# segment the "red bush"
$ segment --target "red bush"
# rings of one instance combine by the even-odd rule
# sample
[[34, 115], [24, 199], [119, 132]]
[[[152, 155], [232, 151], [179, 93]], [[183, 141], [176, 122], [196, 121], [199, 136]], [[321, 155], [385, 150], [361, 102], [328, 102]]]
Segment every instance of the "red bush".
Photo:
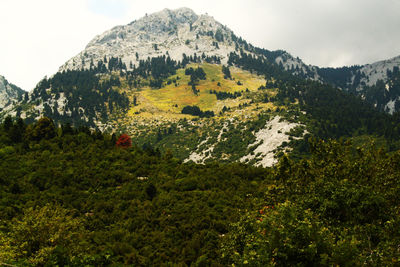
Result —
[[116, 142], [116, 146], [122, 148], [128, 148], [132, 146], [132, 142], [130, 136], [126, 134], [122, 134], [118, 139]]

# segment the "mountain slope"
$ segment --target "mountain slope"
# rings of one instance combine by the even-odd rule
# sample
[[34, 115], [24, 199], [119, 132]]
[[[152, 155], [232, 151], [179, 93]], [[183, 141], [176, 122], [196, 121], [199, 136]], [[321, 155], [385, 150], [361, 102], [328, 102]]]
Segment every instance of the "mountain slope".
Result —
[[[276, 162], [276, 158], [289, 151], [298, 156], [309, 151], [308, 137], [313, 136], [322, 139], [361, 136], [370, 136], [384, 139], [383, 143], [393, 149], [397, 148], [396, 138], [400, 136], [396, 127], [396, 118], [385, 115], [345, 91], [358, 92], [357, 90], [343, 89], [361, 67], [344, 68], [337, 70], [305, 65], [299, 58], [295, 58], [285, 51], [271, 51], [254, 47], [235, 35], [232, 31], [207, 15], [198, 16], [189, 9], [165, 10], [145, 17], [128, 25], [116, 27], [94, 38], [81, 53], [64, 64], [56, 74], [39, 82], [33, 91], [7, 113], [33, 122], [44, 115], [50, 117], [57, 123], [70, 123], [112, 133], [129, 133], [139, 146], [171, 152], [180, 159], [200, 163], [217, 160], [224, 162], [241, 161], [266, 167]], [[393, 79], [393, 87], [397, 86], [397, 72], [389, 73]], [[373, 104], [374, 94], [365, 94], [364, 99]], [[334, 87], [342, 87], [342, 93]]]
[[[283, 70], [305, 79], [317, 81], [328, 84], [359, 96], [373, 105], [379, 110], [394, 113], [400, 105], [396, 104], [400, 95], [396, 92], [400, 90], [394, 89], [388, 94], [389, 86], [389, 73], [395, 71], [400, 65], [400, 56], [395, 58], [362, 66], [357, 66], [337, 68], [320, 68], [316, 66], [307, 65], [300, 59], [284, 51], [270, 51], [254, 47], [235, 35], [231, 30], [207, 15], [198, 15], [188, 8], [181, 8], [174, 10], [165, 9], [161, 11], [144, 17], [127, 25], [115, 27], [95, 37], [86, 47], [83, 51], [60, 67], [60, 71], [101, 68], [109, 70], [118, 69], [128, 71], [133, 70], [149, 59], [156, 57], [167, 57], [178, 62], [186, 62], [193, 61], [192, 57], [201, 56], [203, 61], [226, 64], [229, 60], [230, 54], [235, 53], [239, 54], [243, 53], [250, 54], [256, 57], [261, 57], [270, 64], [274, 64]], [[384, 82], [383, 89], [378, 82]]]
[[294, 57], [287, 53], [284, 53], [276, 57], [275, 62], [284, 69], [297, 76], [326, 83], [358, 96], [375, 106], [378, 110], [387, 112], [391, 114], [400, 111], [400, 88], [393, 82], [394, 76], [396, 76], [400, 67], [400, 56], [366, 65], [335, 68], [322, 68], [315, 66], [307, 65], [300, 59]]
[[7, 106], [13, 103], [19, 101], [22, 96], [25, 92], [20, 88], [8, 82], [4, 77], [0, 75], [0, 110], [4, 109]]

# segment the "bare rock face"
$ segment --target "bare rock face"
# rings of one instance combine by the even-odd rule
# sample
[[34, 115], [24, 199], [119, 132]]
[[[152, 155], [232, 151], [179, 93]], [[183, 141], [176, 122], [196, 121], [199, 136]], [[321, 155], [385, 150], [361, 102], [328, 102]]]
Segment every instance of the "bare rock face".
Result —
[[24, 92], [23, 90], [16, 86], [8, 82], [4, 77], [0, 75], [0, 109], [3, 109], [9, 105], [14, 103], [17, 102]]
[[188, 56], [196, 54], [200, 57], [203, 53], [207, 56], [216, 56], [220, 57], [222, 62], [227, 62], [229, 53], [235, 51], [235, 43], [232, 31], [218, 22], [208, 15], [197, 15], [190, 9], [184, 8], [173, 10], [165, 9], [159, 12], [144, 17], [127, 25], [115, 27], [94, 38], [82, 52], [65, 63], [59, 70], [72, 70], [89, 69], [91, 65], [96, 65], [98, 61], [114, 57], [121, 58], [123, 63], [129, 68], [138, 64], [140, 60], [165, 55], [170, 57], [175, 60], [181, 60], [183, 54]]

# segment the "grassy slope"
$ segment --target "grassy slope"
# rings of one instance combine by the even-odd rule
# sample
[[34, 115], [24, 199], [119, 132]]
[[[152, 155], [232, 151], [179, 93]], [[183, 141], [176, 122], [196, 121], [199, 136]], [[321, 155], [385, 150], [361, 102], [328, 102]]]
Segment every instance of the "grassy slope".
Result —
[[[131, 107], [127, 114], [115, 114], [112, 126], [120, 132], [125, 132], [131, 135], [139, 146], [149, 143], [163, 151], [171, 150], [175, 156], [181, 159], [186, 159], [192, 151], [198, 152], [207, 151], [210, 160], [217, 158], [221, 160], [236, 160], [248, 153], [248, 145], [255, 141], [254, 132], [264, 126], [268, 117], [277, 114], [276, 109], [287, 110], [286, 106], [273, 102], [263, 103], [266, 96], [270, 98], [276, 96], [278, 89], [267, 89], [259, 90], [260, 86], [265, 86], [266, 81], [263, 77], [235, 67], [230, 67], [232, 79], [224, 79], [221, 65], [205, 64], [190, 64], [185, 68], [193, 68], [202, 67], [206, 74], [206, 80], [199, 81], [195, 88], [200, 91], [197, 96], [188, 84], [191, 76], [185, 75], [185, 69], [179, 69], [176, 74], [169, 77], [163, 81], [163, 88], [155, 89], [148, 86], [149, 81], [141, 81], [145, 86], [130, 89], [126, 81], [121, 77], [121, 86], [118, 90], [126, 92], [131, 101]], [[181, 114], [182, 108], [188, 105], [197, 105], [202, 111], [209, 110], [214, 111], [215, 115], [213, 118], [199, 118], [189, 115]], [[217, 100], [216, 94], [210, 94], [210, 90], [229, 93], [242, 92], [241, 96], [234, 99], [230, 98], [223, 100]], [[135, 96], [137, 100], [137, 106], [132, 105]], [[168, 82], [176, 80], [177, 84]], [[221, 112], [224, 107], [229, 109]], [[237, 85], [239, 80], [242, 85]]]
[[[182, 118], [181, 111], [184, 106], [191, 105], [197, 105], [203, 110], [211, 110], [218, 114], [223, 107], [218, 102], [224, 102], [225, 106], [233, 107], [247, 101], [243, 99], [217, 101], [216, 95], [208, 93], [211, 89], [220, 92], [232, 92], [245, 91], [247, 87], [251, 91], [256, 91], [261, 85], [265, 85], [265, 80], [258, 76], [236, 68], [231, 68], [232, 80], [223, 78], [222, 67], [218, 65], [208, 64], [192, 64], [187, 67], [197, 68], [199, 66], [203, 68], [207, 75], [207, 79], [200, 81], [196, 88], [201, 92], [197, 95], [194, 94], [189, 84], [190, 76], [186, 76], [183, 69], [179, 69], [176, 75], [169, 77], [170, 80], [178, 79], [176, 87], [174, 83], [167, 85], [160, 89], [154, 89], [147, 87], [141, 88], [138, 98], [139, 100], [139, 105], [131, 108], [128, 114], [131, 116], [137, 115], [146, 118], [146, 113], [152, 113], [152, 115], [162, 114], [169, 118]], [[239, 79], [243, 85], [236, 85]], [[141, 114], [134, 114], [139, 112]]]

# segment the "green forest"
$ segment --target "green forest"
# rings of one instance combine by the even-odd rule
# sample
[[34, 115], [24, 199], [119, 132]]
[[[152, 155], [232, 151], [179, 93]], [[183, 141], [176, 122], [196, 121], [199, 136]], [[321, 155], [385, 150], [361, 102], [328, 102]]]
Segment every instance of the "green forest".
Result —
[[324, 140], [308, 139], [310, 153], [301, 159], [292, 159], [284, 154], [275, 168], [261, 168], [238, 163], [210, 163], [203, 165], [184, 163], [174, 157], [170, 151], [161, 152], [149, 145], [141, 147], [127, 136], [108, 135], [85, 127], [75, 128], [68, 124], [57, 127], [51, 119], [45, 117], [28, 126], [23, 120], [7, 117], [0, 125], [0, 265], [23, 266], [222, 266], [239, 266], [398, 266], [400, 259], [400, 179], [400, 153], [387, 151], [375, 146], [373, 142], [360, 146], [341, 140]]

